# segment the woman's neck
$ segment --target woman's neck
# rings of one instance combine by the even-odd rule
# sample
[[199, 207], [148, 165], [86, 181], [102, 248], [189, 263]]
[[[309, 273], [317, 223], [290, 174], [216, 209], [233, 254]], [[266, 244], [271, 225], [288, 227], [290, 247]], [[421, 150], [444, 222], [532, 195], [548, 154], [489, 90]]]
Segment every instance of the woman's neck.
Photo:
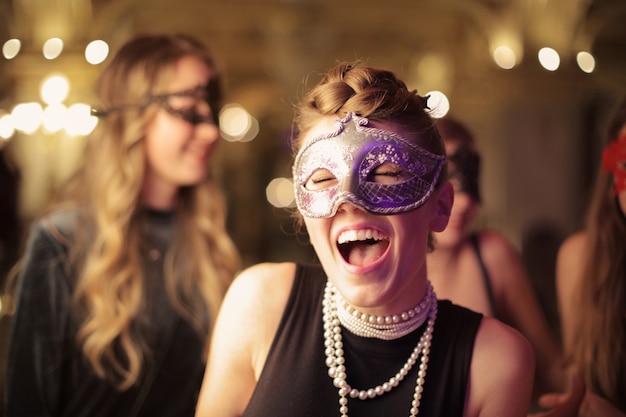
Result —
[[175, 207], [178, 193], [178, 188], [169, 186], [165, 187], [150, 181], [145, 182], [142, 190], [141, 201], [144, 206], [153, 209], [163, 211], [171, 210]]

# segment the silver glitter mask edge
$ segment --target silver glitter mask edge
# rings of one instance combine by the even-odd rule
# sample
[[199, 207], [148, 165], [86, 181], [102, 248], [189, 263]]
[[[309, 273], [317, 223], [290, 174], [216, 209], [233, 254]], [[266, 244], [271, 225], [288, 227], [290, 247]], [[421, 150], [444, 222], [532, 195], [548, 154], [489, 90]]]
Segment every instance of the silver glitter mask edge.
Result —
[[[349, 113], [345, 117], [336, 119], [337, 130], [313, 138], [307, 141], [297, 154], [292, 168], [294, 183], [294, 192], [297, 206], [302, 216], [315, 218], [332, 217], [341, 203], [348, 202], [374, 214], [385, 215], [410, 211], [420, 207], [428, 200], [434, 189], [442, 167], [446, 160], [445, 156], [432, 153], [393, 132], [366, 126], [369, 120]], [[399, 184], [387, 185], [367, 181], [368, 174], [384, 162], [392, 162], [411, 174], [412, 178]], [[304, 185], [313, 172], [320, 168], [328, 169], [338, 178], [339, 184], [323, 190], [307, 190]], [[312, 154], [308, 151], [315, 145], [318, 149]], [[324, 142], [329, 139], [337, 139], [332, 141]]]

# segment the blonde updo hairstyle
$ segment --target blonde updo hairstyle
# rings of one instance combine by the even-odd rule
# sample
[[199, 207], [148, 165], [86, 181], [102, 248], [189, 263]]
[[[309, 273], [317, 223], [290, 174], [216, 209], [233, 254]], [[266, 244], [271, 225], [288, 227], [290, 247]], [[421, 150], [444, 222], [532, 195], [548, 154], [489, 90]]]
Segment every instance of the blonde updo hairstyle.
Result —
[[[300, 138], [316, 123], [322, 118], [332, 116], [343, 118], [349, 112], [374, 121], [387, 122], [399, 125], [409, 139], [431, 152], [442, 155], [446, 153], [444, 146], [432, 119], [425, 110], [427, 98], [420, 96], [416, 90], [411, 90], [390, 71], [368, 67], [359, 63], [342, 63], [331, 69], [316, 86], [311, 89], [297, 106], [294, 124], [296, 134], [294, 135], [296, 152], [302, 145]], [[445, 173], [440, 178], [439, 183], [445, 181]]]

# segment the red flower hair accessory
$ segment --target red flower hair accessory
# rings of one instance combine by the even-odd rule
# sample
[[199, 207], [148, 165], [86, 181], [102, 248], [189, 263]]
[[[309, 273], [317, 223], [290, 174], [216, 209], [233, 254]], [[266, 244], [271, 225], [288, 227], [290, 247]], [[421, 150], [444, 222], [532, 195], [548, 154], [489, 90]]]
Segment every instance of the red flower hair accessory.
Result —
[[603, 149], [602, 156], [602, 171], [613, 174], [615, 183], [614, 194], [617, 194], [622, 191], [626, 190], [626, 134], [622, 134], [616, 139], [612, 141]]

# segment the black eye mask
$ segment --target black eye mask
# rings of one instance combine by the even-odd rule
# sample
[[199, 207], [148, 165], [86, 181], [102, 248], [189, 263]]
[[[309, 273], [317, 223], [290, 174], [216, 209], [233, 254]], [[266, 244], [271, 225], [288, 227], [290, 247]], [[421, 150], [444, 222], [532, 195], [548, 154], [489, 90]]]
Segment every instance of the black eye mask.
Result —
[[478, 153], [472, 149], [466, 146], [460, 146], [453, 154], [448, 156], [448, 160], [449, 178], [458, 181], [460, 189], [455, 191], [462, 192], [469, 194], [476, 202], [481, 202], [481, 197], [479, 184], [480, 168], [481, 161]]
[[[91, 108], [92, 115], [99, 117], [105, 117], [113, 113], [122, 111], [133, 108], [144, 109], [150, 105], [155, 103], [159, 105], [168, 113], [183, 120], [188, 123], [195, 125], [203, 123], [218, 124], [218, 116], [216, 111], [217, 103], [216, 98], [219, 97], [219, 87], [217, 83], [210, 80], [206, 85], [201, 85], [191, 89], [170, 93], [160, 94], [149, 97], [147, 101], [142, 104], [132, 104], [115, 106], [104, 110]], [[196, 100], [206, 102], [209, 106], [210, 111], [206, 114], [202, 114], [197, 111], [196, 106], [177, 108], [170, 104], [170, 100], [177, 97], [189, 97]]]
[[[159, 95], [151, 97], [149, 103], [157, 103], [166, 111], [170, 114], [183, 120], [193, 125], [197, 125], [202, 123], [217, 124], [217, 120], [211, 100], [211, 82], [206, 86], [199, 86], [195, 88], [183, 91]], [[175, 107], [170, 104], [170, 99], [176, 97], [188, 97], [198, 101], [205, 101], [209, 106], [210, 112], [206, 114], [202, 114], [198, 112], [195, 105], [179, 108]]]

